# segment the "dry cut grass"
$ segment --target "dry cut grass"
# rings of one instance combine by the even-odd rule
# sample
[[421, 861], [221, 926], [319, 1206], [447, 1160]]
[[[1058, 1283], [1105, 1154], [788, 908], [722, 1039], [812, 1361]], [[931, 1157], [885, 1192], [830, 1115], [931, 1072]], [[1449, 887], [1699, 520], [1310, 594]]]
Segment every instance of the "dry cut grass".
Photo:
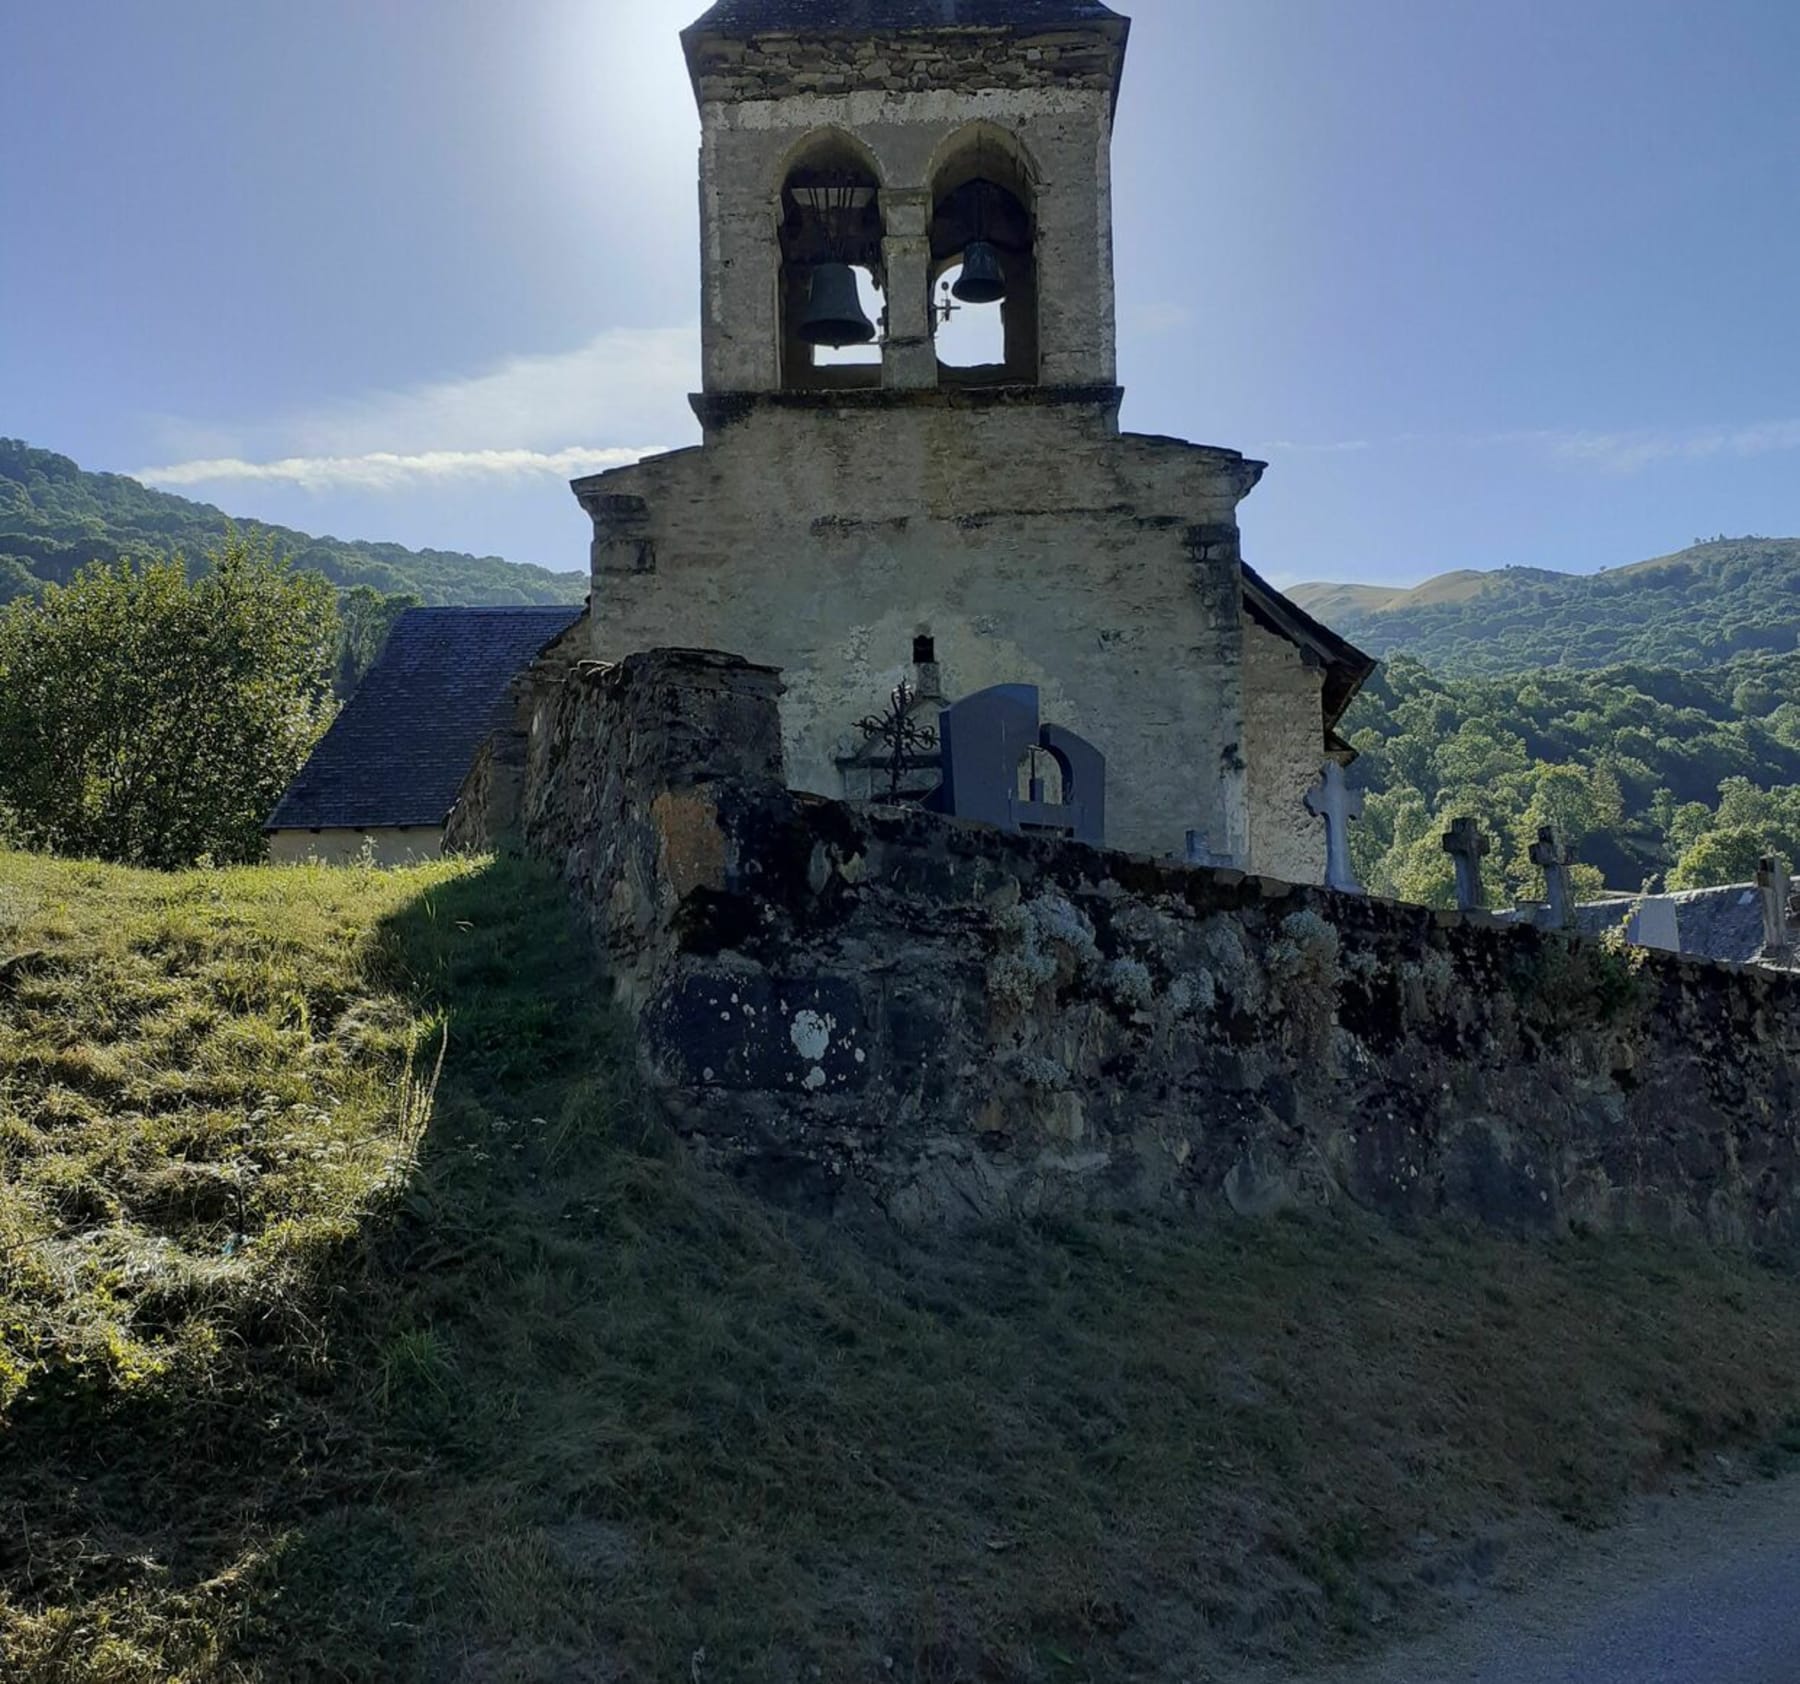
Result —
[[[1401, 1235], [1349, 1217], [1256, 1224], [1097, 1223], [920, 1241], [787, 1219], [692, 1166], [647, 1123], [599, 987], [554, 887], [519, 865], [151, 877], [0, 856], [0, 1005], [4, 1338], [10, 1418], [0, 1471], [0, 1658], [23, 1680], [1063, 1680], [1228, 1678], [1246, 1655], [1308, 1659], [1431, 1614], [1523, 1517], [1603, 1523], [1631, 1491], [1732, 1445], [1771, 1459], [1800, 1446], [1800, 1296], [1789, 1274], [1705, 1252], [1606, 1240], [1527, 1246], [1445, 1229]], [[445, 1027], [449, 1047], [428, 1128], [422, 1100]]]

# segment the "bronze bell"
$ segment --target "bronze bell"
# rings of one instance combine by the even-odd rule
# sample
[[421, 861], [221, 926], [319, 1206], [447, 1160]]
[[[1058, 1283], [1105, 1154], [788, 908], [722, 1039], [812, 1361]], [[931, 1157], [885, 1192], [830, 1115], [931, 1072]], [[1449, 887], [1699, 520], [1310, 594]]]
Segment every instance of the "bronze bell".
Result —
[[964, 250], [962, 272], [951, 289], [956, 299], [969, 304], [987, 304], [1003, 301], [1007, 295], [1007, 285], [999, 254], [993, 245], [984, 240], [975, 240]]
[[798, 330], [799, 338], [809, 345], [839, 348], [849, 345], [867, 344], [876, 338], [876, 329], [863, 310], [855, 272], [850, 265], [840, 262], [825, 262], [812, 269], [808, 304]]

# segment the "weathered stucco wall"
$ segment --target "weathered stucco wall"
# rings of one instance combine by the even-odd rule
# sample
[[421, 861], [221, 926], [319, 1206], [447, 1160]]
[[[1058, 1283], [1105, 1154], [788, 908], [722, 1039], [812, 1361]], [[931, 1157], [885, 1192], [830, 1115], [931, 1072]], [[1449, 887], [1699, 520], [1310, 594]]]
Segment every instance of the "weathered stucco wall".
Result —
[[271, 864], [321, 863], [341, 866], [360, 863], [366, 858], [378, 866], [387, 867], [418, 863], [439, 858], [443, 850], [443, 830], [437, 827], [392, 827], [369, 829], [280, 830], [268, 836], [268, 857]]
[[1585, 1224], [1687, 1234], [1792, 1251], [1800, 1239], [1800, 987], [1790, 980], [1224, 872], [1185, 870], [893, 809], [857, 809], [787, 793], [780, 782], [775, 675], [728, 659], [660, 654], [582, 675], [547, 697], [532, 744], [526, 820], [528, 845], [558, 867], [610, 953], [653, 1089], [701, 1153], [767, 1190], [823, 1208], [871, 1204], [906, 1222], [935, 1225], [1068, 1209], [1170, 1205], [1265, 1214], [1292, 1203], [1346, 1199], [1397, 1216], [1445, 1214], [1546, 1233]]
[[1245, 742], [1248, 762], [1249, 866], [1258, 873], [1296, 883], [1322, 883], [1325, 871], [1325, 825], [1305, 807], [1306, 793], [1318, 782], [1324, 757], [1321, 669], [1308, 666], [1296, 645], [1245, 618], [1244, 637]]
[[[593, 654], [608, 661], [660, 646], [731, 648], [783, 671], [787, 773], [795, 787], [837, 797], [845, 792], [837, 760], [859, 747], [856, 721], [878, 711], [910, 665], [914, 635], [933, 636], [948, 697], [1007, 681], [1038, 684], [1046, 716], [1094, 740], [1108, 757], [1109, 841], [1128, 849], [1182, 855], [1190, 826], [1240, 860], [1248, 849], [1236, 505], [1261, 471], [1238, 453], [1116, 433], [1107, 403], [927, 393], [902, 403], [889, 394], [773, 397], [749, 400], [696, 451], [676, 452], [577, 483], [593, 520]], [[1319, 744], [1323, 730], [1315, 697], [1308, 716]]]

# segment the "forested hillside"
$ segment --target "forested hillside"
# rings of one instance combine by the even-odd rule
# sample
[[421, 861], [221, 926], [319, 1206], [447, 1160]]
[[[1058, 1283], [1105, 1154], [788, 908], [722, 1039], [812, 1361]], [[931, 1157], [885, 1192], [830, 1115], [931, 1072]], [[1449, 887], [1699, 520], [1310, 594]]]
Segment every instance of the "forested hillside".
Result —
[[1489, 868], [1503, 899], [1540, 893], [1542, 879], [1525, 857], [1540, 825], [1549, 825], [1578, 852], [1585, 889], [1637, 890], [1650, 881], [1678, 888], [1745, 879], [1771, 847], [1800, 859], [1800, 655], [1742, 657], [1722, 667], [1689, 672], [1627, 664], [1591, 672], [1552, 667], [1501, 678], [1446, 678], [1406, 655], [1391, 656], [1354, 706], [1343, 725], [1360, 754], [1350, 781], [1369, 792], [1364, 821], [1352, 834], [1368, 887], [1394, 897], [1448, 903], [1452, 872], [1438, 842], [1449, 817], [1470, 813], [1498, 843]]
[[232, 523], [251, 540], [266, 533], [276, 553], [300, 569], [320, 573], [346, 591], [362, 586], [384, 597], [410, 597], [426, 605], [513, 605], [581, 602], [587, 591], [586, 572], [555, 573], [540, 567], [454, 552], [407, 549], [399, 545], [323, 538], [251, 520], [232, 520], [217, 508], [149, 488], [123, 475], [86, 472], [68, 458], [0, 437], [0, 603], [38, 590], [46, 583], [65, 583], [86, 562], [179, 552], [193, 565], [218, 544]]
[[1770, 850], [1800, 859], [1800, 540], [1751, 537], [1706, 540], [1674, 555], [1584, 577], [1519, 566], [1489, 573], [1456, 570], [1407, 588], [1326, 582], [1292, 587], [1290, 596], [1385, 662], [1341, 727], [1361, 752], [1351, 781], [1369, 793], [1366, 818], [1353, 837], [1364, 880], [1378, 894], [1449, 904], [1452, 870], [1439, 845], [1446, 820], [1466, 813], [1478, 819], [1497, 845], [1488, 866], [1499, 899], [1542, 893], [1542, 878], [1526, 856], [1542, 824], [1577, 849], [1583, 889], [1685, 888], [1746, 879]]
[[1486, 574], [1452, 573], [1406, 590], [1324, 583], [1296, 586], [1289, 594], [1372, 654], [1407, 653], [1439, 672], [1462, 675], [1510, 673], [1551, 666], [1594, 669], [1626, 662], [1684, 670], [1721, 665], [1742, 654], [1800, 650], [1800, 540], [1720, 537], [1667, 557], [1591, 575], [1570, 575], [1521, 566]]

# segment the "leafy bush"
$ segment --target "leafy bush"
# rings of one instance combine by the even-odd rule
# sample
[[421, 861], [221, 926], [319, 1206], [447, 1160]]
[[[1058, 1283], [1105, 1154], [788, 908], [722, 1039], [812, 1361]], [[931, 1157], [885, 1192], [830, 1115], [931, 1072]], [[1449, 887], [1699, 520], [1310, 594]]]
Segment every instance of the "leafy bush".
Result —
[[180, 558], [88, 566], [69, 583], [0, 609], [0, 802], [20, 842], [53, 851], [156, 866], [187, 865], [206, 855], [223, 862], [249, 862], [262, 852], [261, 825], [329, 722], [338, 629], [333, 593], [323, 580], [275, 564], [264, 542], [233, 535], [210, 557], [211, 569], [192, 579]]

